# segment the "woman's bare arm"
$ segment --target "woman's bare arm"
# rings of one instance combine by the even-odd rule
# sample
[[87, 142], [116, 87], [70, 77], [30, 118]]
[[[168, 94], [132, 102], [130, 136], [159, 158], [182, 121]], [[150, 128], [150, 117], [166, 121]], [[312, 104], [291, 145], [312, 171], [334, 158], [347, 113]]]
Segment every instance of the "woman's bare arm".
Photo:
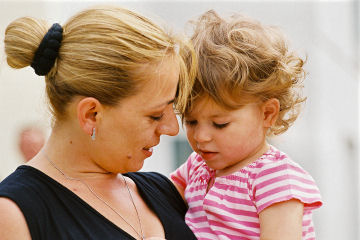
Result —
[[0, 214], [1, 212], [0, 221], [0, 235], [2, 240], [9, 240], [18, 239], [27, 240], [31, 240], [31, 236], [24, 216], [18, 206], [12, 201], [6, 198], [0, 198]]

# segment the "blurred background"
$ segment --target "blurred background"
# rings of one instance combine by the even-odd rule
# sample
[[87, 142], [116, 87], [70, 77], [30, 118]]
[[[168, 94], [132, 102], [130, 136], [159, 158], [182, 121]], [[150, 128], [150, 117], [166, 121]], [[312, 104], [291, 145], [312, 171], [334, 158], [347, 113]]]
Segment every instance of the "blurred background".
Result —
[[[359, 128], [360, 32], [360, 1], [346, 1], [220, 1], [105, 1], [9, 1], [0, 0], [0, 7], [0, 140], [0, 181], [26, 160], [26, 156], [20, 153], [21, 146], [20, 135], [25, 142], [29, 137], [21, 131], [31, 128], [37, 130], [37, 145], [43, 142], [41, 134], [46, 138], [50, 131], [50, 116], [47, 109], [44, 88], [44, 79], [35, 75], [32, 68], [17, 70], [10, 69], [7, 65], [3, 49], [3, 43], [5, 28], [14, 19], [24, 16], [31, 16], [46, 19], [51, 24], [56, 22], [63, 23], [76, 12], [87, 7], [101, 3], [109, 3], [126, 7], [141, 13], [167, 28], [179, 33], [191, 33], [187, 21], [210, 9], [214, 9], [223, 15], [239, 12], [255, 18], [267, 24], [279, 26], [287, 35], [292, 48], [308, 58], [306, 66], [308, 76], [305, 82], [305, 93], [308, 97], [304, 110], [295, 124], [288, 132], [271, 140], [272, 144], [286, 152], [312, 175], [320, 188], [324, 203], [323, 207], [314, 212], [317, 240], [353, 240], [360, 239], [359, 222], [360, 211], [359, 206], [360, 193], [359, 188]], [[183, 129], [177, 137], [162, 137], [160, 145], [155, 148], [153, 156], [146, 160], [143, 171], [157, 171], [167, 175], [185, 160], [191, 150], [187, 144]]]

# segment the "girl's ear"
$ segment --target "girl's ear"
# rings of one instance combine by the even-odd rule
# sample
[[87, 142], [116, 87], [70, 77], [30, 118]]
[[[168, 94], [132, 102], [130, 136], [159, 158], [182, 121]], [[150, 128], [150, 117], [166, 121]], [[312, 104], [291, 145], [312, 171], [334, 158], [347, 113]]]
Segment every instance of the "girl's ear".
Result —
[[103, 109], [101, 104], [97, 99], [90, 97], [86, 97], [84, 98], [78, 102], [77, 107], [77, 115], [80, 126], [84, 132], [88, 135], [92, 135], [93, 128], [96, 128], [96, 126], [99, 120], [98, 121], [99, 114]]
[[263, 103], [262, 107], [264, 120], [264, 127], [269, 128], [274, 125], [278, 117], [280, 108], [280, 104], [279, 100], [275, 98], [272, 98]]

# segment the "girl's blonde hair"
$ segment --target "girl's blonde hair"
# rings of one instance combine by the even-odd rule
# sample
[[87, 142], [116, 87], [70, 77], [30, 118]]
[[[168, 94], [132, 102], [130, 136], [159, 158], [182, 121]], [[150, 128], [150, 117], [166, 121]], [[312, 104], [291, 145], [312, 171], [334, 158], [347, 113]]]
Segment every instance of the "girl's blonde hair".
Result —
[[295, 90], [302, 87], [301, 82], [305, 76], [303, 68], [304, 61], [293, 52], [289, 52], [283, 36], [276, 28], [264, 25], [247, 17], [239, 15], [234, 15], [227, 20], [222, 19], [215, 11], [211, 10], [199, 17], [197, 21], [193, 21], [194, 26], [194, 32], [191, 39], [198, 57], [198, 63], [199, 67], [190, 99], [187, 104], [185, 112], [190, 112], [193, 104], [199, 97], [208, 96], [218, 104], [228, 109], [236, 109], [255, 100], [265, 101], [274, 97], [280, 101], [280, 109], [279, 116], [274, 126], [269, 130], [268, 134], [280, 134], [287, 130], [296, 119], [299, 113], [299, 105], [305, 100]]
[[[141, 80], [145, 77], [137, 78], [135, 72], [141, 66], [148, 63], [160, 63], [166, 57], [172, 57], [178, 61], [180, 65], [179, 83], [175, 105], [180, 112], [184, 110], [186, 99], [190, 91], [196, 68], [194, 60], [184, 61], [185, 56], [195, 60], [195, 54], [190, 44], [167, 33], [148, 19], [132, 11], [117, 7], [106, 6], [90, 8], [75, 15], [63, 25], [63, 38], [59, 51], [59, 55], [53, 67], [45, 77], [46, 85], [46, 90], [52, 113], [56, 121], [66, 119], [66, 106], [76, 96], [85, 96], [97, 98], [102, 104], [112, 106], [128, 96], [134, 95], [141, 86]], [[9, 66], [16, 68], [22, 68], [30, 65], [34, 59], [34, 55], [49, 27], [45, 21], [29, 17], [25, 17], [13, 21], [7, 28], [5, 34], [5, 50]]]

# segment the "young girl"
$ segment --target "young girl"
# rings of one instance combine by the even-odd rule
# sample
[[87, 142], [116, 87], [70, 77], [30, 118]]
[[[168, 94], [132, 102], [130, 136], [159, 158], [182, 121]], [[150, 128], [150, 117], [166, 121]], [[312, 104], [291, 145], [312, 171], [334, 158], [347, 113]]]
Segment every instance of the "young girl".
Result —
[[183, 116], [185, 122], [188, 140], [195, 151], [181, 167], [171, 174], [171, 178], [186, 201], [189, 207], [186, 217], [186, 222], [199, 239], [315, 239], [315, 235], [311, 212], [322, 205], [319, 191], [312, 177], [296, 163], [291, 160], [289, 156], [267, 143], [266, 137], [284, 133], [297, 117], [300, 104], [306, 100], [294, 91], [301, 87], [300, 83], [304, 76], [303, 60], [288, 50], [284, 38], [276, 29], [262, 24], [242, 16], [234, 16], [227, 20], [222, 19], [212, 10], [202, 15], [195, 24], [195, 31], [192, 40], [198, 55], [199, 71], [189, 102]]

